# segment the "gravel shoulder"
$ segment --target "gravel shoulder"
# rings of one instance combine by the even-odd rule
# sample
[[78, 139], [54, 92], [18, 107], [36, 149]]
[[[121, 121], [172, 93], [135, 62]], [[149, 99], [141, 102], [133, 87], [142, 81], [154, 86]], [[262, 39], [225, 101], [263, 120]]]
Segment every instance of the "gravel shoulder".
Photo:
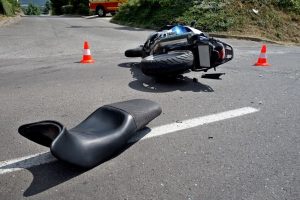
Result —
[[0, 15], [0, 27], [6, 26], [12, 24], [19, 22], [22, 18], [21, 15], [17, 15], [12, 17], [8, 17], [6, 16]]

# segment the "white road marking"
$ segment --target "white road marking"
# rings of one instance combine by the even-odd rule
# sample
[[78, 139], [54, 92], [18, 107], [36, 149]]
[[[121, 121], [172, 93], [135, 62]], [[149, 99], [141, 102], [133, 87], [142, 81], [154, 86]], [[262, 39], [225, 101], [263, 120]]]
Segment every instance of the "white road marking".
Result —
[[[178, 123], [174, 123], [161, 126], [153, 128], [150, 133], [146, 134], [147, 135], [143, 134], [142, 133], [142, 137], [143, 138], [139, 137], [139, 133], [136, 137], [130, 138], [132, 139], [128, 142], [135, 142], [139, 140], [140, 139], [146, 139], [163, 135], [175, 132], [182, 130], [191, 128], [206, 124], [207, 124], [223, 120], [237, 117], [256, 112], [260, 111], [256, 108], [248, 107], [238, 109], [224, 112], [216, 114], [209, 115], [186, 120]], [[143, 135], [145, 135], [146, 136], [144, 138]]]
[[[245, 107], [238, 109], [224, 112], [196, 118], [185, 120], [181, 122], [169, 124], [153, 128], [152, 128], [150, 132], [148, 133], [147, 129], [141, 131], [134, 137], [128, 143], [132, 143], [142, 139], [142, 140], [150, 138], [156, 137], [175, 132], [211, 123], [227, 119], [229, 119], [249, 114], [254, 113], [259, 111], [258, 109], [250, 107]], [[0, 162], [0, 175], [20, 170], [25, 169], [55, 161], [57, 159], [49, 152], [45, 152], [32, 155], [11, 160], [5, 161]]]
[[32, 155], [19, 158], [0, 162], [0, 175], [20, 170], [29, 168], [40, 165], [55, 161], [57, 159], [49, 152], [44, 152], [40, 153]]

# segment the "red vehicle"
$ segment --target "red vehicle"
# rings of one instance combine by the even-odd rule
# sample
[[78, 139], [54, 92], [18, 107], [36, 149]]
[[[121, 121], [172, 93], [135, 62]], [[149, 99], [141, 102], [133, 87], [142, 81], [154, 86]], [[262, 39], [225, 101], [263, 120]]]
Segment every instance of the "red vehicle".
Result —
[[90, 11], [94, 12], [100, 17], [104, 17], [108, 13], [114, 14], [118, 9], [121, 4], [127, 2], [127, 0], [89, 0], [89, 7]]

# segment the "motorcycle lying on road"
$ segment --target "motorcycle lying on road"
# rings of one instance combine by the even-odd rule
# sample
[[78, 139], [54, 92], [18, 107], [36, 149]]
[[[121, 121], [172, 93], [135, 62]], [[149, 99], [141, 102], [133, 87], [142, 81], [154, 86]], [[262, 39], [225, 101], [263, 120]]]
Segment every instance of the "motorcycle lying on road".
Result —
[[144, 44], [136, 48], [125, 50], [125, 57], [142, 57], [141, 66], [142, 72], [146, 75], [154, 77], [174, 77], [191, 71], [195, 71], [197, 72], [202, 71], [206, 72], [210, 69], [216, 69], [216, 67], [233, 59], [233, 48], [228, 44], [217, 39], [210, 37], [201, 31], [190, 26], [176, 25], [167, 25], [149, 36]]

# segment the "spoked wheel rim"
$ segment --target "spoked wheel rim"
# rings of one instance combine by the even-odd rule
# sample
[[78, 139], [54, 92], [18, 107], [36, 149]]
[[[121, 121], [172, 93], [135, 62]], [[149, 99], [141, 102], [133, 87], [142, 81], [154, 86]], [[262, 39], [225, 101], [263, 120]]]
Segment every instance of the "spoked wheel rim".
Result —
[[104, 14], [104, 12], [102, 8], [99, 8], [97, 12], [97, 13], [99, 16], [103, 16]]

